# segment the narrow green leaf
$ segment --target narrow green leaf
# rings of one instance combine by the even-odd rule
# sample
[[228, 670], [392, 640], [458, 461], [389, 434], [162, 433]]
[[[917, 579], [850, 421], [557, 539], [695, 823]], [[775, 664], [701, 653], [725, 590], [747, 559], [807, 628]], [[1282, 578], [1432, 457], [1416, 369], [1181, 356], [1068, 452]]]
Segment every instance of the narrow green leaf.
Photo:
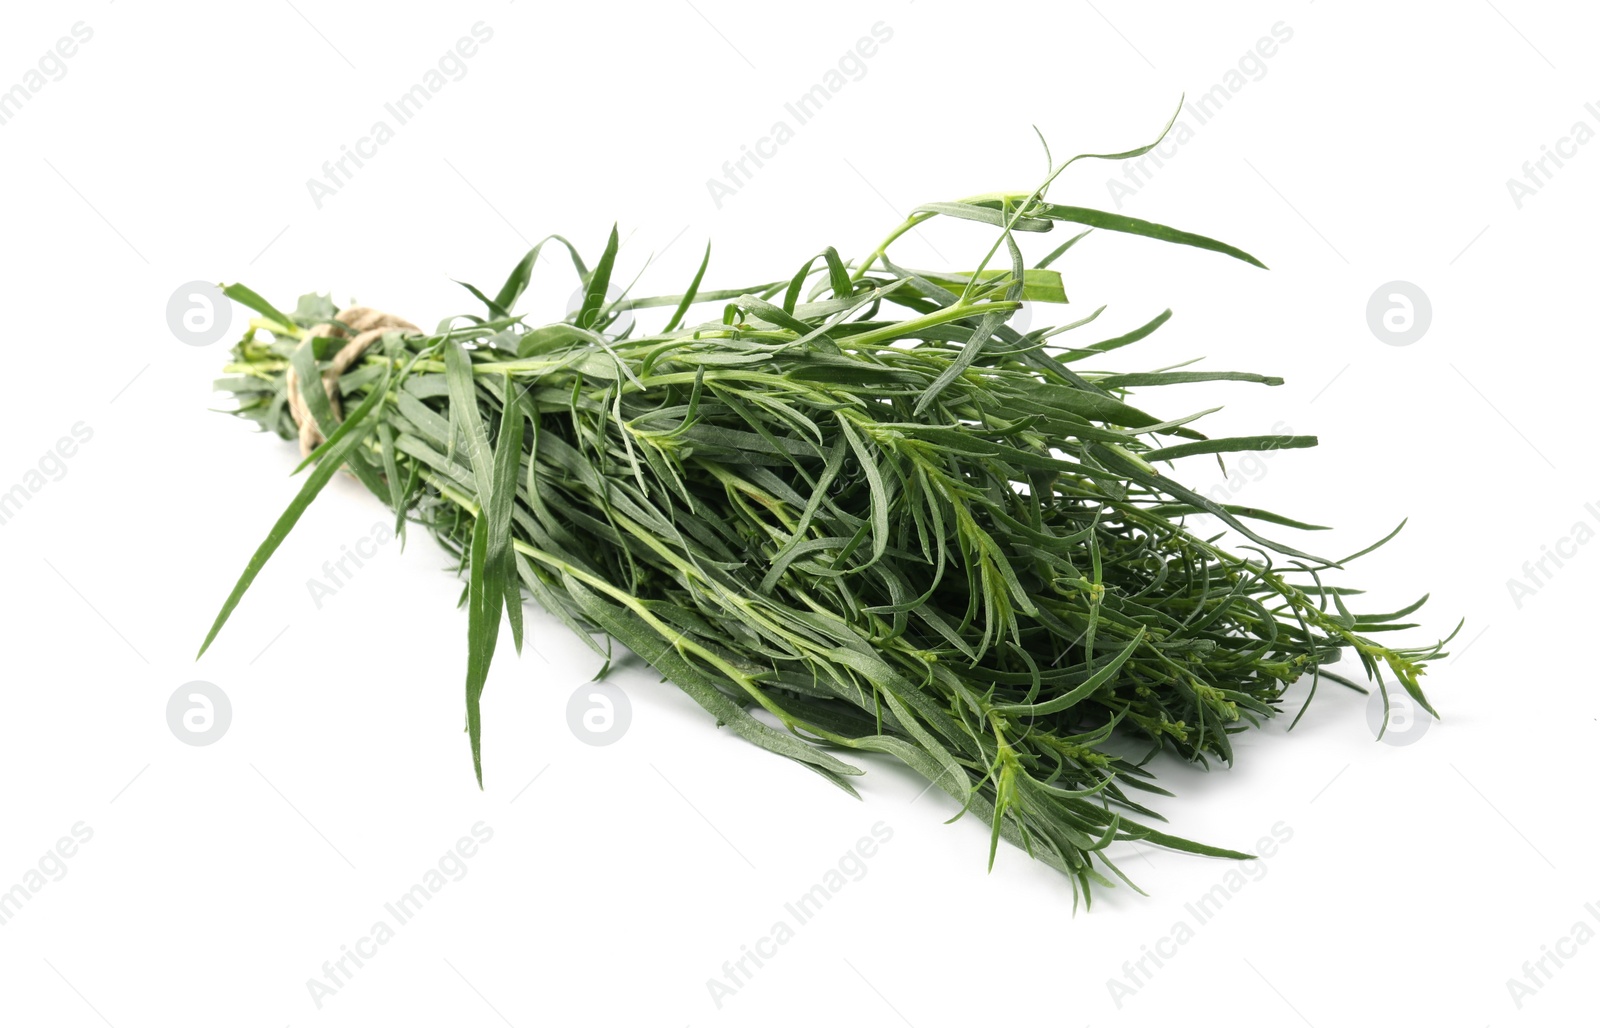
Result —
[[1251, 255], [1233, 246], [1208, 237], [1131, 217], [1093, 209], [1052, 204], [1042, 204], [1030, 209], [1030, 214], [1049, 219], [1072, 222], [1106, 230], [1138, 235], [1225, 254], [1263, 269], [1267, 266]]
[[[1024, 270], [1023, 287], [1019, 299], [1036, 302], [1065, 303], [1069, 302], [1060, 273], [1052, 270], [1034, 268]], [[1010, 272], [1002, 269], [989, 269], [975, 276], [969, 272], [948, 273], [928, 272], [918, 272], [925, 280], [958, 293], [976, 278], [980, 282], [987, 284], [1004, 282], [1010, 279]]]
[[596, 325], [600, 313], [606, 304], [606, 295], [619, 245], [617, 226], [613, 225], [604, 253], [587, 281], [583, 303], [574, 320], [575, 324], [581, 328], [591, 328]]
[[517, 651], [522, 652], [522, 605], [512, 546], [513, 520], [518, 479], [521, 468], [524, 419], [521, 407], [514, 397], [509, 397], [503, 409], [499, 435], [495, 446], [492, 489], [482, 515], [488, 519], [490, 533], [485, 560], [490, 569], [485, 588], [503, 593]]
[[493, 301], [489, 301], [474, 289], [472, 291], [487, 303], [492, 314], [497, 317], [502, 317], [510, 314], [530, 282], [532, 270], [544, 245], [553, 239], [566, 247], [580, 280], [587, 277], [587, 270], [576, 249], [564, 238], [558, 235], [551, 235], [542, 240], [528, 251], [515, 267]]
[[711, 252], [711, 244], [708, 239], [702, 260], [687, 290], [683, 295], [676, 308], [671, 318], [663, 328], [663, 333], [670, 333], [675, 331], [689, 308], [693, 303], [707, 269]]
[[473, 520], [470, 548], [468, 598], [468, 657], [466, 679], [466, 695], [468, 730], [475, 776], [481, 789], [483, 785], [481, 750], [481, 716], [480, 703], [498, 637], [501, 604], [505, 597], [504, 589], [491, 588], [488, 549], [490, 532], [488, 519], [480, 517]]
[[[267, 536], [250, 559], [237, 583], [223, 605], [197, 654], [197, 659], [204, 654], [261, 570], [295, 525], [311, 502], [335, 475], [348, 456], [362, 442], [368, 427], [364, 418], [367, 409], [358, 409], [351, 419], [358, 426], [331, 445], [324, 444], [319, 461], [307, 477], [299, 492], [271, 528]], [[375, 403], [377, 393], [368, 400]]]
[[1003, 227], [1009, 223], [1012, 229], [1018, 231], [1041, 232], [1050, 231], [1051, 221], [1032, 217], [1014, 217], [995, 208], [966, 203], [941, 203], [920, 204], [912, 213], [926, 212], [964, 220], [970, 220], [997, 227]]
[[1062, 243], [1034, 266], [1039, 269], [1047, 268], [1076, 244], [1092, 232], [1092, 229], [1086, 229]]
[[1057, 359], [1063, 363], [1070, 363], [1092, 355], [1108, 352], [1131, 344], [1147, 337], [1168, 321], [1172, 316], [1172, 309], [1167, 309], [1145, 324], [1123, 335], [1082, 348], [1072, 349], [1060, 355]]
[[1142, 455], [1147, 462], [1168, 461], [1192, 455], [1250, 451], [1254, 452], [1296, 448], [1307, 448], [1317, 446], [1318, 440], [1317, 436], [1301, 435], [1265, 435], [1259, 436], [1212, 439], [1181, 444], [1151, 451]]
[[[491, 493], [493, 477], [492, 456], [482, 418], [479, 411], [471, 359], [456, 340], [445, 340], [443, 347], [445, 369], [450, 400], [450, 421], [464, 439], [468, 459], [473, 470], [480, 505], [487, 504]], [[457, 433], [452, 431], [452, 442]]]
[[224, 295], [262, 314], [287, 329], [299, 334], [301, 331], [290, 317], [284, 314], [254, 291], [241, 284], [236, 283], [222, 288]]

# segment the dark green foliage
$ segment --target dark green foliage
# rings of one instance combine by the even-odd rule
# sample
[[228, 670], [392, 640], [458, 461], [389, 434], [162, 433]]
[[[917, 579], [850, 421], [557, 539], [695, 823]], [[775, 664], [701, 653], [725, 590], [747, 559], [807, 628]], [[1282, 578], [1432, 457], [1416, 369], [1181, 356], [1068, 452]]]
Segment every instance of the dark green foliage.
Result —
[[[1412, 611], [1358, 616], [1322, 578], [1335, 564], [1263, 536], [1261, 525], [1316, 528], [1262, 511], [1217, 505], [1171, 478], [1182, 458], [1315, 445], [1304, 435], [1208, 439], [1193, 427], [1196, 415], [1169, 420], [1132, 405], [1126, 391], [1220, 379], [1278, 385], [1265, 375], [1179, 371], [1112, 375], [1078, 368], [1155, 330], [1167, 315], [1127, 335], [1087, 345], [1063, 345], [1060, 335], [1094, 320], [1020, 334], [1006, 326], [1023, 299], [1065, 303], [1056, 250], [1027, 268], [1015, 234], [1048, 231], [1059, 221], [1134, 233], [1261, 263], [1225, 243], [1117, 215], [1045, 203], [1043, 185], [1032, 194], [992, 195], [920, 208], [865, 262], [847, 264], [829, 247], [786, 280], [721, 292], [702, 290], [703, 262], [687, 295], [606, 301], [618, 236], [591, 272], [569, 247], [585, 289], [580, 309], [560, 324], [531, 327], [512, 315], [535, 263], [531, 253], [493, 299], [469, 286], [487, 310], [407, 339], [392, 333], [340, 381], [348, 422], [322, 448], [307, 487], [253, 561], [206, 643], [309, 499], [353, 452], [376, 495], [460, 557], [469, 582], [468, 727], [481, 782], [479, 701], [503, 610], [520, 642], [520, 598], [526, 594], [606, 654], [600, 634], [629, 646], [740, 736], [806, 765], [849, 792], [859, 770], [838, 758], [848, 749], [883, 753], [904, 762], [1018, 845], [1088, 887], [1122, 875], [1103, 854], [1113, 840], [1140, 840], [1197, 853], [1242, 856], [1159, 833], [1144, 798], [1165, 793], [1113, 737], [1201, 762], [1232, 759], [1231, 735], [1276, 713], [1287, 685], [1352, 651], [1382, 688], [1388, 675], [1425, 706], [1417, 677], [1443, 647], [1389, 648], [1368, 638]], [[293, 438], [282, 378], [303, 331], [330, 313], [313, 297], [288, 317], [245, 289], [230, 294], [263, 313], [221, 383], [246, 417]], [[886, 256], [893, 239], [936, 214], [984, 222], [1001, 231], [975, 272], [906, 271]], [[660, 307], [672, 317], [657, 334], [612, 333], [620, 313]], [[1230, 528], [1247, 557], [1184, 526], [1200, 510]], [[721, 304], [715, 321], [679, 329], [690, 304]]]

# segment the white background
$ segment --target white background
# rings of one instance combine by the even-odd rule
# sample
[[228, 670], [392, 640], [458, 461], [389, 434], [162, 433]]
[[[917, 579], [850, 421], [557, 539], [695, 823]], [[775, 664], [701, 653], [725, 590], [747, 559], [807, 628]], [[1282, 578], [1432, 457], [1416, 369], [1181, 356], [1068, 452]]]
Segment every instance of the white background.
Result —
[[[70, 1025], [962, 1024], [982, 1018], [1056, 1024], [1573, 1024], [1592, 1020], [1600, 945], [1584, 944], [1517, 1006], [1506, 983], [1600, 912], [1590, 774], [1597, 722], [1592, 645], [1600, 547], [1583, 547], [1519, 605], [1506, 584], [1581, 524], [1600, 528], [1593, 448], [1595, 218], [1600, 145], [1586, 145], [1519, 207], [1505, 184], [1600, 102], [1595, 15], [1561, 3], [936, 4], [512, 4], [110, 3], [11, 5], [0, 33], [0, 89], [19, 82], [77, 21], [94, 35], [0, 132], [6, 346], [0, 490], [11, 488], [79, 421], [94, 435], [0, 532], [6, 671], [0, 702], [0, 890], [18, 883], [78, 821], [94, 835], [0, 932], [0, 1023]], [[713, 237], [712, 285], [782, 278], [825, 244], [859, 257], [915, 203], [1035, 185], [1045, 169], [1035, 124], [1058, 155], [1129, 148], [1151, 139], [1183, 94], [1204, 94], [1281, 21], [1293, 36], [1121, 209], [1238, 243], [1274, 268], [1266, 273], [1212, 254], [1097, 232], [1060, 263], [1077, 314], [1107, 302], [1103, 338], [1174, 307], [1172, 324], [1104, 365], [1133, 371], [1206, 356], [1207, 366], [1283, 374], [1285, 386], [1175, 386], [1147, 403], [1171, 417], [1213, 405], [1212, 432], [1268, 432], [1277, 421], [1323, 439], [1235, 482], [1244, 501], [1339, 527], [1312, 541], [1327, 555], [1355, 551], [1409, 514], [1408, 531], [1348, 574], [1384, 610], [1431, 590], [1417, 641], [1467, 625], [1425, 684], [1446, 719], [1409, 746], [1374, 743], [1363, 697], [1329, 685], [1306, 721], [1240, 736], [1235, 769], [1159, 765], [1175, 832], [1245, 849], [1278, 824], [1293, 837], [1120, 1008], [1107, 984], [1167, 936], [1233, 864], [1123, 846], [1116, 852], [1149, 898], [1118, 887], [1074, 915], [1067, 882], [1012, 848], [985, 874], [986, 830], [904, 771], [872, 761], [860, 802], [716, 729], [687, 697], [634, 666], [618, 671], [633, 723], [613, 746], [586, 746], [567, 725], [567, 703], [598, 662], [554, 621], [530, 611], [533, 646], [519, 659], [504, 645], [485, 694], [485, 791], [475, 788], [461, 717], [465, 622], [443, 554], [424, 534], [387, 546], [319, 610], [305, 584], [387, 515], [354, 481], [338, 480], [310, 512], [198, 666], [194, 649], [247, 557], [295, 489], [293, 447], [207, 409], [230, 341], [193, 348], [167, 328], [167, 298], [189, 281], [244, 281], [282, 306], [315, 289], [432, 323], [475, 306], [452, 277], [494, 288], [532, 240], [561, 231], [595, 257], [613, 220], [627, 238], [618, 275], [629, 279], [654, 252], [645, 291], [679, 292]], [[317, 206], [306, 186], [480, 20], [494, 37], [346, 186]], [[854, 880], [719, 1009], [707, 987], [880, 820], [894, 835]], [[706, 187], [880, 20], [894, 35], [829, 104], [720, 208]], [[494, 838], [320, 1010], [307, 987], [480, 820]], [[1432, 301], [1432, 326], [1414, 345], [1388, 346], [1367, 327], [1368, 297], [1393, 279], [1416, 283]], [[185, 746], [165, 721], [170, 694], [198, 678], [227, 692], [234, 721], [215, 745]], [[915, 266], [968, 266], [989, 237], [958, 226], [906, 237], [896, 254]], [[1110, 208], [1117, 166], [1084, 161], [1056, 183], [1055, 201]], [[524, 309], [558, 318], [576, 282], [558, 262], [541, 265]], [[1221, 481], [1198, 459], [1190, 480]]]

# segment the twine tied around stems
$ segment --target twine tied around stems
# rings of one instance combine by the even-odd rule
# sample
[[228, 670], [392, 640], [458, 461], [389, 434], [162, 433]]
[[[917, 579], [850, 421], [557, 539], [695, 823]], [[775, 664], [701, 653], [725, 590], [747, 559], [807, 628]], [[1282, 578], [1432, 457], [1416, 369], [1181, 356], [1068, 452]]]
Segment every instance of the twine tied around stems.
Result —
[[[339, 312], [335, 322], [325, 322], [312, 327], [301, 342], [302, 347], [313, 346], [316, 338], [346, 338], [346, 326], [356, 333], [331, 359], [329, 367], [322, 372], [322, 384], [335, 418], [342, 418], [338, 381], [348, 368], [358, 360], [367, 349], [387, 332], [397, 330], [420, 332], [419, 328], [402, 318], [369, 307], [351, 307]], [[292, 362], [286, 374], [288, 408], [299, 431], [299, 445], [302, 456], [308, 456], [324, 438], [302, 394], [297, 373]]]

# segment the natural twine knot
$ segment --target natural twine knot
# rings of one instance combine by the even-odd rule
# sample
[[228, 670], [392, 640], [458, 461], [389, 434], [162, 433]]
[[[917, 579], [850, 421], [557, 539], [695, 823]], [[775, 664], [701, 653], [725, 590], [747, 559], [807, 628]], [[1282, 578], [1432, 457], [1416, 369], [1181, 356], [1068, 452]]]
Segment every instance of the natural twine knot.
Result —
[[[387, 332], [398, 329], [410, 332], [420, 332], [419, 328], [402, 318], [368, 307], [351, 307], [339, 312], [336, 317], [338, 324], [330, 322], [315, 325], [309, 330], [301, 343], [302, 347], [314, 345], [314, 340], [321, 337], [346, 338], [345, 326], [358, 333], [334, 355], [328, 368], [322, 372], [322, 383], [335, 418], [342, 418], [338, 381], [348, 368], [358, 360], [367, 349]], [[288, 407], [299, 432], [299, 445], [302, 456], [308, 456], [324, 439], [301, 393], [297, 374], [292, 363], [286, 375]]]

